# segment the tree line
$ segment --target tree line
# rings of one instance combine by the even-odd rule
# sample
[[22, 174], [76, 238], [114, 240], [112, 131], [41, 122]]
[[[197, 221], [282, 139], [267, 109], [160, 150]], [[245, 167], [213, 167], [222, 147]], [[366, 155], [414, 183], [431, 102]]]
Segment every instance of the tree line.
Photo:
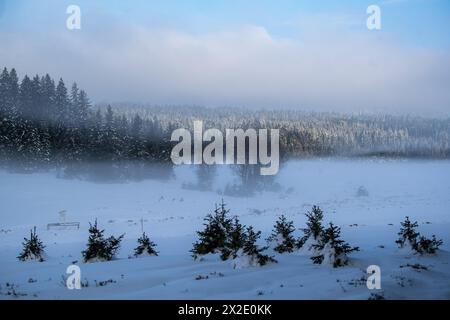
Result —
[[[233, 260], [233, 268], [260, 266], [279, 262], [272, 256], [267, 254], [266, 250], [270, 249], [273, 253], [284, 254], [300, 251], [309, 256], [314, 264], [327, 264], [336, 268], [348, 265], [349, 259], [348, 254], [359, 251], [359, 247], [354, 247], [341, 238], [341, 228], [330, 222], [327, 226], [323, 224], [324, 214], [320, 207], [314, 205], [311, 211], [306, 213], [306, 228], [300, 229], [303, 234], [300, 238], [296, 239], [294, 233], [297, 229], [293, 221], [289, 221], [285, 215], [281, 215], [275, 223], [270, 236], [266, 239], [267, 246], [259, 246], [258, 242], [261, 236], [261, 231], [255, 231], [252, 226], [246, 226], [241, 224], [238, 216], [230, 216], [229, 211], [222, 199], [222, 204], [216, 206], [215, 210], [204, 218], [203, 230], [197, 232], [198, 239], [190, 251], [194, 259], [202, 261], [205, 255], [218, 254], [222, 261]], [[84, 263], [114, 260], [125, 234], [104, 238], [104, 230], [99, 228], [96, 219], [94, 224], [90, 223], [87, 247], [82, 253]], [[436, 255], [443, 242], [434, 235], [430, 238], [425, 237], [417, 231], [418, 225], [417, 221], [411, 222], [407, 216], [404, 221], [400, 223], [401, 227], [398, 233], [399, 238], [395, 242], [399, 248], [409, 249], [412, 254], [425, 255]], [[17, 258], [22, 261], [36, 260], [41, 262], [45, 260], [44, 245], [37, 235], [35, 226], [31, 231], [29, 239], [24, 238], [22, 253]], [[155, 243], [143, 232], [142, 236], [137, 240], [138, 244], [134, 251], [134, 257], [151, 256], [158, 256]]]
[[20, 81], [15, 69], [4, 68], [0, 75], [0, 164], [4, 165], [13, 163], [23, 169], [32, 170], [46, 165], [67, 167], [100, 162], [122, 164], [132, 161], [149, 164], [160, 163], [171, 165], [170, 152], [173, 144], [170, 140], [171, 133], [177, 128], [191, 128], [194, 119], [202, 119], [206, 128], [216, 128], [222, 131], [229, 128], [280, 129], [280, 153], [283, 158], [319, 156], [372, 156], [450, 158], [450, 118], [439, 119], [405, 116], [317, 113], [288, 110], [254, 110], [238, 108], [209, 108], [194, 106], [182, 106], [102, 105], [92, 106], [86, 92], [73, 83], [69, 90], [62, 78], [57, 82], [48, 75], [30, 77], [26, 74]]
[[[320, 156], [354, 156], [361, 157], [376, 156], [399, 157], [450, 158], [450, 117], [427, 117], [415, 115], [364, 114], [358, 113], [348, 114], [325, 112], [312, 112], [297, 110], [257, 110], [246, 108], [225, 107], [217, 108], [209, 108], [197, 106], [163, 106], [118, 104], [113, 107], [114, 111], [129, 117], [138, 112], [144, 119], [151, 118], [157, 118], [163, 127], [171, 125], [176, 127], [191, 128], [194, 120], [199, 119], [203, 121], [205, 128], [216, 128], [222, 131], [229, 128], [255, 128], [280, 129], [280, 152], [284, 158], [292, 158]], [[106, 105], [101, 105], [100, 109], [106, 109]]]
[[30, 77], [26, 74], [20, 82], [15, 69], [8, 70], [4, 68], [0, 76], [0, 160], [3, 164], [12, 162], [24, 169], [32, 169], [45, 165], [64, 165], [78, 163], [85, 161], [105, 161], [144, 160], [154, 162], [167, 162], [170, 158], [170, 145], [167, 139], [163, 139], [168, 133], [163, 130], [157, 121], [150, 119], [143, 119], [137, 114], [131, 119], [115, 114], [110, 106], [106, 111], [94, 110], [86, 92], [73, 83], [69, 91], [61, 78], [57, 83], [48, 75]]

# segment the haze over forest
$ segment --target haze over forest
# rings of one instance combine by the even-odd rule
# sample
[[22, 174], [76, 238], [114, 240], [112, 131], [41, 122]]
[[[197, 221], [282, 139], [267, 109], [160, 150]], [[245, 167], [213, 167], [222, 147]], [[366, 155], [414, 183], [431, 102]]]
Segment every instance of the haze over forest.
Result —
[[93, 103], [135, 102], [156, 105], [197, 105], [211, 107], [220, 106], [275, 109], [284, 108], [318, 111], [359, 112], [399, 114], [410, 113], [425, 115], [448, 116], [450, 105], [450, 10], [448, 0], [432, 0], [384, 1], [380, 3], [382, 22], [382, 30], [370, 31], [366, 26], [368, 1], [347, 1], [343, 7], [332, 1], [308, 2], [284, 1], [280, 4], [268, 1], [172, 1], [168, 3], [160, 1], [77, 1], [82, 13], [81, 30], [67, 30], [66, 25], [68, 1], [47, 0], [36, 2], [20, 0], [1, 0], [0, 6], [0, 62], [9, 69], [17, 68], [19, 76], [50, 73], [55, 78], [63, 77], [68, 82], [76, 82], [88, 91]]

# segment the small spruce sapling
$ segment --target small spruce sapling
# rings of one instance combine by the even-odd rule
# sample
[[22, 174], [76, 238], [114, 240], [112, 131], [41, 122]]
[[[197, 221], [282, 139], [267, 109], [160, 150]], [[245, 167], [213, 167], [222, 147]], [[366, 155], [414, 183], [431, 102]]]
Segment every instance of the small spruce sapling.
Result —
[[321, 264], [325, 262], [332, 264], [334, 268], [343, 266], [347, 265], [348, 261], [347, 254], [355, 251], [359, 251], [359, 247], [352, 247], [346, 242], [340, 238], [340, 228], [330, 223], [328, 228], [326, 228], [322, 234], [318, 244], [313, 245], [314, 248], [319, 254], [310, 258], [316, 264]]
[[423, 236], [420, 237], [418, 244], [418, 250], [416, 250], [420, 253], [435, 254], [436, 252], [443, 243], [444, 242], [440, 239], [438, 240], [434, 234], [431, 239], [429, 239]]
[[275, 243], [274, 251], [279, 253], [292, 252], [296, 244], [296, 241], [292, 234], [295, 230], [293, 221], [287, 221], [287, 218], [283, 215], [277, 220], [271, 235], [267, 240], [270, 243]]
[[404, 246], [409, 245], [412, 249], [416, 250], [417, 248], [417, 238], [418, 238], [420, 234], [415, 230], [418, 226], [418, 222], [412, 222], [410, 221], [408, 215], [405, 219], [405, 221], [401, 222], [401, 226], [400, 231], [398, 234], [400, 237], [396, 242], [399, 246], [401, 248], [406, 247]]
[[21, 254], [17, 258], [22, 261], [31, 260], [36, 260], [40, 262], [44, 262], [44, 249], [45, 247], [42, 242], [38, 237], [36, 233], [36, 226], [30, 232], [30, 239], [24, 238], [23, 246], [23, 250]]
[[[323, 221], [323, 212], [319, 207], [314, 205], [311, 211], [305, 214], [307, 219], [307, 228], [303, 230], [304, 236], [299, 239], [297, 243], [297, 247], [300, 248], [310, 239], [315, 241], [319, 241], [321, 236], [323, 232], [322, 219]], [[310, 249], [312, 248], [307, 248]]]
[[250, 265], [257, 265], [261, 266], [265, 265], [270, 262], [278, 262], [274, 258], [264, 254], [261, 252], [266, 251], [267, 247], [258, 247], [256, 243], [258, 239], [259, 239], [261, 235], [261, 231], [255, 232], [252, 226], [248, 226], [246, 232], [246, 236], [242, 250], [242, 255], [250, 258]]
[[133, 250], [135, 251], [134, 256], [137, 257], [144, 255], [158, 256], [158, 252], [156, 250], [156, 244], [150, 240], [150, 239], [144, 232], [140, 238], [138, 238], [138, 246]]
[[[195, 260], [200, 256], [212, 253], [218, 253], [223, 251], [226, 247], [228, 236], [232, 227], [232, 220], [228, 216], [229, 211], [222, 199], [221, 205], [216, 207], [213, 214], [209, 214], [205, 217], [204, 230], [197, 232], [199, 239], [196, 243], [193, 244], [193, 248], [191, 251]], [[226, 254], [220, 258], [226, 258]]]
[[243, 248], [246, 239], [245, 226], [242, 225], [239, 220], [238, 217], [234, 217], [233, 222], [230, 229], [225, 246], [222, 251], [221, 258], [222, 260], [226, 260], [230, 258], [233, 259], [237, 257], [239, 249]]
[[123, 239], [124, 235], [118, 237], [110, 236], [109, 238], [105, 239], [103, 235], [104, 231], [99, 229], [98, 228], [96, 219], [94, 224], [90, 224], [89, 233], [89, 237], [86, 250], [82, 251], [82, 254], [84, 262], [99, 261], [108, 261], [113, 260], [115, 256], [120, 247], [121, 240]]
[[396, 242], [400, 248], [404, 248], [408, 244], [415, 252], [422, 254], [426, 253], [429, 254], [434, 254], [439, 248], [443, 243], [443, 241], [439, 239], [438, 240], [434, 234], [431, 239], [429, 239], [420, 235], [420, 233], [416, 231], [418, 224], [417, 222], [410, 222], [408, 215], [402, 223], [401, 221], [401, 228], [398, 234], [400, 237]]

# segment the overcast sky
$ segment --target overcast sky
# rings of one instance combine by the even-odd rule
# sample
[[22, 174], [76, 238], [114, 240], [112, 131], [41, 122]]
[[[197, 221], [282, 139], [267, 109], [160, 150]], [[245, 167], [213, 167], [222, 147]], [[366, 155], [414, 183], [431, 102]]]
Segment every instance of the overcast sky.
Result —
[[[73, 80], [86, 90], [94, 102], [143, 102], [151, 104], [168, 104], [281, 108], [294, 108], [323, 111], [376, 111], [450, 115], [450, 0], [387, 0], [383, 1], [347, 0], [338, 1], [296, 0], [201, 0], [158, 1], [42, 0], [0, 0], [0, 67], [16, 68], [20, 76], [48, 73], [55, 78], [63, 77], [69, 85]], [[372, 32], [366, 28], [367, 8], [372, 3], [381, 7], [382, 30]], [[66, 25], [66, 7], [76, 3], [81, 9], [81, 30], [67, 30]]]

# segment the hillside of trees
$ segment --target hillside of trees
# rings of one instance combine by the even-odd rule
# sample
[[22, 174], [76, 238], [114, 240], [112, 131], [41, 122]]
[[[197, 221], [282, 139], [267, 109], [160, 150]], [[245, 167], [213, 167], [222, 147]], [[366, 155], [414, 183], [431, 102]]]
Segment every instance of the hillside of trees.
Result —
[[170, 153], [173, 143], [169, 141], [173, 130], [180, 127], [191, 128], [194, 119], [202, 119], [206, 128], [217, 128], [223, 130], [227, 128], [280, 128], [280, 150], [283, 158], [319, 156], [393, 156], [406, 157], [449, 158], [450, 119], [435, 119], [407, 116], [371, 115], [347, 115], [327, 113], [311, 113], [284, 110], [272, 111], [231, 108], [180, 107], [168, 106], [104, 105], [92, 106], [86, 92], [73, 83], [68, 90], [62, 78], [57, 82], [48, 75], [30, 77], [25, 75], [20, 81], [15, 70], [4, 68], [0, 76], [0, 164], [4, 166], [13, 163], [24, 170], [31, 170], [44, 167], [67, 167], [95, 162], [106, 162], [118, 164], [132, 161], [149, 164], [171, 164]]
[[[158, 106], [119, 104], [112, 107], [115, 113], [131, 118], [136, 114], [140, 115], [143, 119], [157, 121], [162, 128], [192, 128], [193, 120], [202, 120], [205, 128], [216, 128], [224, 132], [228, 128], [255, 128], [280, 129], [280, 152], [284, 158], [298, 158], [318, 156], [333, 156], [356, 157], [377, 156], [400, 157], [441, 158], [450, 158], [450, 117], [440, 119], [406, 115], [402, 116], [382, 115], [323, 113], [306, 112], [295, 110], [255, 110], [240, 108], [210, 108], [195, 106]], [[108, 107], [100, 104], [99, 109], [105, 111]]]
[[85, 91], [79, 89], [75, 82], [69, 91], [61, 78], [57, 83], [48, 75], [29, 78], [26, 74], [20, 82], [14, 68], [9, 71], [5, 68], [0, 75], [0, 161], [4, 164], [13, 164], [25, 170], [29, 170], [48, 165], [66, 166], [84, 162], [143, 160], [150, 162], [169, 162], [171, 145], [163, 137], [167, 136], [158, 123], [148, 119], [144, 120], [137, 114], [131, 119], [114, 114], [110, 107], [104, 112], [94, 111]]

